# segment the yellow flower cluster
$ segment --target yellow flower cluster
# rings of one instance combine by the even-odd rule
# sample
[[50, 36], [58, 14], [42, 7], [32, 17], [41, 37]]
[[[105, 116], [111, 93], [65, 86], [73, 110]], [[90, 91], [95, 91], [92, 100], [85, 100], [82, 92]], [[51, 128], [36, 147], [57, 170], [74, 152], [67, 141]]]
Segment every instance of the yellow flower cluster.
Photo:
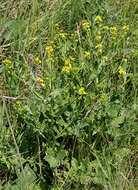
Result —
[[63, 73], [66, 72], [68, 73], [70, 70], [72, 66], [70, 62], [72, 61], [73, 63], [75, 60], [75, 58], [71, 56], [68, 56], [70, 57], [66, 60], [65, 61], [65, 66], [63, 66], [62, 71]]
[[95, 38], [95, 40], [99, 41], [100, 39], [101, 41], [101, 36], [99, 35], [98, 34]]
[[98, 46], [97, 44], [95, 48], [98, 49], [101, 53], [102, 51], [102, 44], [98, 44]]
[[113, 35], [116, 35], [117, 31], [117, 28], [115, 27], [110, 27], [110, 30]]
[[96, 16], [95, 21], [95, 22], [99, 23], [102, 22], [102, 18], [100, 16]]
[[45, 87], [44, 80], [42, 78], [38, 77], [37, 80], [39, 83], [41, 87]]
[[125, 57], [124, 59], [123, 57], [122, 62], [127, 63], [127, 59]]
[[129, 31], [129, 25], [124, 25], [123, 28], [123, 30], [127, 31], [128, 29]]
[[71, 61], [75, 61], [75, 58], [71, 56], [69, 56], [69, 58]]
[[59, 33], [58, 36], [64, 39], [66, 36], [66, 34], [62, 32], [63, 33]]
[[104, 26], [103, 29], [108, 30], [110, 28], [108, 26]]
[[84, 58], [90, 58], [90, 52], [86, 51], [84, 53]]
[[102, 57], [104, 61], [108, 61], [108, 57], [106, 56], [104, 56]]
[[52, 46], [48, 46], [44, 49], [47, 51], [48, 55], [48, 56], [52, 56], [53, 52], [53, 47]]
[[70, 67], [68, 66], [63, 66], [62, 71], [63, 73], [66, 72], [68, 73], [70, 71]]
[[41, 64], [42, 63], [40, 59], [38, 58], [40, 57], [36, 57], [35, 60], [35, 62]]
[[126, 73], [120, 66], [119, 73], [121, 75], [126, 75]]
[[59, 28], [59, 24], [57, 23], [56, 22], [55, 26], [58, 30]]
[[86, 30], [86, 32], [89, 28], [90, 27], [89, 22], [84, 22], [82, 25], [84, 30]]
[[86, 93], [84, 88], [82, 87], [81, 87], [78, 92], [79, 95], [85, 95]]
[[11, 64], [11, 61], [7, 59], [3, 60], [2, 62], [7, 64]]
[[[12, 62], [10, 60], [6, 59], [2, 61], [6, 66], [8, 69], [14, 68], [13, 67]], [[10, 73], [10, 71], [7, 72]]]

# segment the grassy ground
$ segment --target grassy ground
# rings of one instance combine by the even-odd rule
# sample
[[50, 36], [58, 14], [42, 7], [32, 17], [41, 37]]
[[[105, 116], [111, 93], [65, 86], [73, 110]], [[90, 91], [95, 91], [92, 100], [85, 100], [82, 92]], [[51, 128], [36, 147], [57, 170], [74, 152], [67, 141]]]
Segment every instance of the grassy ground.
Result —
[[55, 190], [136, 190], [138, 186], [137, 177], [137, 147], [138, 143], [137, 138], [138, 113], [137, 94], [137, 43], [138, 31], [136, 27], [137, 21], [137, 5], [135, 0], [123, 1], [99, 0], [46, 0], [19, 0], [0, 0], [0, 134], [0, 190], [44, 190], [48, 189]]

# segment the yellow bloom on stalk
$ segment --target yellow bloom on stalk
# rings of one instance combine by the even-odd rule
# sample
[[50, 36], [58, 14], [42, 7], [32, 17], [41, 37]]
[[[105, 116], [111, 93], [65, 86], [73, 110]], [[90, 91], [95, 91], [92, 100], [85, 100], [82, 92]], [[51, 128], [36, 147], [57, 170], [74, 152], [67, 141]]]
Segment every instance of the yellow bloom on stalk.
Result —
[[38, 82], [43, 83], [44, 81], [42, 78], [38, 77], [37, 80]]
[[54, 25], [56, 26], [54, 27], [59, 28], [59, 24], [58, 23]]
[[123, 30], [126, 30], [124, 31], [129, 30], [129, 25], [124, 25], [123, 28]]
[[108, 61], [108, 57], [106, 56], [104, 56], [102, 57], [104, 61]]
[[88, 30], [90, 26], [89, 27], [89, 22], [84, 22], [82, 25], [85, 31], [86, 30], [87, 31]]
[[45, 87], [44, 80], [42, 78], [38, 77], [37, 80], [39, 83], [41, 87]]
[[90, 58], [90, 52], [85, 51], [84, 54], [85, 59], [86, 58]]
[[127, 59], [125, 57], [124, 59], [123, 57], [122, 62], [127, 63]]
[[66, 61], [65, 59], [65, 65], [69, 65], [70, 61], [68, 58]]
[[95, 21], [95, 22], [99, 23], [103, 21], [102, 20], [100, 16], [96, 16]]
[[11, 61], [7, 59], [3, 60], [2, 62], [7, 64], [11, 64]]
[[121, 75], [126, 75], [126, 73], [120, 66], [119, 73]]
[[71, 61], [75, 61], [75, 58], [71, 56], [69, 56], [69, 58]]
[[54, 41], [50, 41], [50, 44], [54, 44]]
[[102, 51], [102, 44], [98, 44], [98, 46], [97, 44], [95, 48], [98, 49], [101, 53]]
[[45, 49], [47, 52], [50, 57], [53, 53], [53, 47], [51, 46], [47, 46]]
[[95, 38], [95, 40], [99, 41], [100, 39], [101, 41], [101, 36], [99, 35], [98, 34]]
[[64, 66], [62, 69], [63, 74], [65, 72], [69, 73], [70, 69], [70, 67], [68, 66]]
[[35, 62], [41, 64], [41, 61], [38, 56], [36, 59], [35, 57]]
[[83, 87], [79, 89], [78, 94], [81, 95], [85, 95], [86, 93], [84, 88]]
[[63, 33], [59, 33], [59, 35], [61, 38], [65, 38], [65, 33], [61, 32]]
[[110, 28], [108, 26], [104, 26], [103, 29], [108, 30]]
[[40, 86], [44, 88], [45, 86], [45, 84], [44, 83], [40, 83]]
[[113, 35], [116, 35], [117, 29], [116, 27], [110, 27], [110, 30]]
[[68, 58], [65, 62], [65, 65], [68, 65], [69, 68], [71, 68], [70, 60]]

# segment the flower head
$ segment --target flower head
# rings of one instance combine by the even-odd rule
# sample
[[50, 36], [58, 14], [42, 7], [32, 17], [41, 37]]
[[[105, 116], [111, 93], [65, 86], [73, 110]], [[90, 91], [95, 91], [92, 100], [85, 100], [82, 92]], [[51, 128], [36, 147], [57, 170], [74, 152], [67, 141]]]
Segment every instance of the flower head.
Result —
[[85, 31], [86, 30], [87, 31], [88, 30], [90, 26], [89, 27], [89, 22], [84, 22], [82, 25]]
[[104, 61], [108, 61], [108, 57], [106, 56], [104, 56], [102, 57]]
[[86, 51], [84, 53], [84, 57], [86, 58], [90, 58], [90, 52]]
[[52, 46], [48, 46], [45, 48], [49, 56], [51, 56], [53, 53], [53, 47]]
[[120, 66], [119, 73], [121, 75], [126, 75], [126, 73]]
[[84, 88], [82, 87], [81, 87], [78, 92], [79, 95], [85, 95], [86, 93]]
[[63, 74], [65, 72], [69, 73], [70, 69], [70, 67], [68, 66], [64, 66], [62, 69]]
[[3, 60], [2, 62], [7, 64], [11, 64], [11, 61], [7, 59]]
[[97, 44], [95, 48], [98, 49], [101, 53], [102, 51], [102, 44], [98, 44], [98, 46]]
[[102, 20], [100, 16], [96, 16], [95, 21], [95, 22], [99, 23], [103, 21]]
[[127, 63], [127, 59], [125, 57], [124, 59], [123, 57], [122, 62]]
[[108, 26], [104, 26], [103, 29], [108, 30], [110, 28]]
[[71, 61], [75, 61], [75, 58], [71, 56], [69, 56], [69, 58]]
[[98, 34], [95, 38], [95, 40], [99, 41], [100, 39], [101, 41], [101, 36], [99, 35]]
[[116, 35], [117, 29], [116, 27], [110, 27], [110, 30], [113, 35]]
[[37, 58], [36, 56], [35, 61], [35, 62], [41, 64], [41, 61], [38, 56]]
[[129, 25], [124, 25], [123, 28], [123, 30], [127, 31], [128, 29], [129, 31]]

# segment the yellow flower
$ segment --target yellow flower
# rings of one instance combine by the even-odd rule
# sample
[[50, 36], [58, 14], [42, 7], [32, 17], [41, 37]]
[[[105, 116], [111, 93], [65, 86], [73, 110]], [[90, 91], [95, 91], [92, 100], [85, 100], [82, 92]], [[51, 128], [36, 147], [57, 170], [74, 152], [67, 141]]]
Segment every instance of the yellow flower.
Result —
[[113, 35], [116, 35], [117, 30], [116, 27], [110, 27], [110, 30]]
[[104, 26], [103, 29], [108, 30], [110, 28], [108, 26]]
[[95, 22], [99, 23], [103, 21], [102, 20], [100, 16], [96, 16], [95, 21]]
[[79, 95], [85, 95], [86, 93], [84, 88], [82, 87], [81, 87], [78, 92]]
[[101, 36], [99, 35], [94, 38], [98, 41], [101, 40]]
[[126, 30], [124, 31], [129, 30], [129, 25], [124, 25], [123, 28], [123, 30]]
[[20, 101], [16, 101], [17, 106], [18, 105], [21, 105], [21, 102]]
[[35, 57], [35, 62], [41, 64], [41, 61], [38, 56], [36, 59]]
[[84, 53], [84, 57], [87, 58], [87, 57], [90, 58], [90, 53], [86, 51]]
[[2, 61], [4, 63], [11, 64], [11, 61], [7, 59], [6, 59]]
[[63, 33], [59, 33], [59, 35], [61, 38], [65, 38], [65, 36], [66, 34], [62, 32]]
[[76, 88], [76, 86], [73, 86], [74, 91]]
[[70, 67], [69, 66], [65, 66], [62, 68], [62, 72], [67, 72], [67, 74], [70, 70]]
[[54, 27], [59, 28], [59, 24], [58, 23], [54, 25], [56, 26]]
[[48, 46], [45, 48], [49, 56], [51, 56], [53, 53], [53, 47], [52, 46]]
[[102, 44], [100, 44], [96, 45], [95, 49], [96, 47], [101, 53], [102, 51]]
[[37, 80], [38, 82], [43, 83], [44, 81], [42, 78], [38, 77]]
[[54, 41], [50, 41], [50, 44], [54, 44]]
[[106, 56], [104, 56], [102, 57], [104, 61], [108, 61], [108, 57]]
[[45, 84], [44, 83], [40, 83], [40, 86], [44, 88], [45, 86]]
[[74, 60], [76, 59], [71, 56], [69, 56], [69, 59], [72, 61], [76, 61]]
[[82, 25], [84, 29], [84, 30], [88, 30], [90, 26], [89, 27], [89, 22], [84, 22]]
[[125, 57], [124, 59], [123, 57], [122, 62], [127, 63], [127, 59]]
[[126, 73], [120, 66], [119, 73], [121, 75], [126, 75]]
[[65, 65], [69, 65], [70, 61], [68, 58], [65, 62]]

